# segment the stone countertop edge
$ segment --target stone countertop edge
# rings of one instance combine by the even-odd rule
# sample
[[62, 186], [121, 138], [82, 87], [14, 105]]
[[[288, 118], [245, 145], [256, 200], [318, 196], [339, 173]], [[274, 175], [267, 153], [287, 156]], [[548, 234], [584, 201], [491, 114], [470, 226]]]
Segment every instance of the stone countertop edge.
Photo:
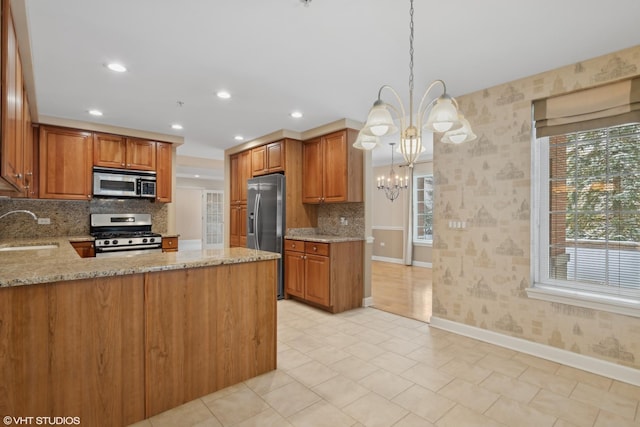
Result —
[[0, 247], [30, 245], [58, 244], [58, 248], [27, 251], [0, 252], [0, 288], [75, 280], [173, 270], [279, 259], [281, 254], [245, 248], [230, 248], [142, 254], [129, 257], [81, 258], [69, 242], [78, 240], [68, 237], [62, 238], [50, 238], [7, 240], [0, 241]]
[[357, 241], [362, 241], [366, 240], [362, 237], [341, 236], [325, 235], [286, 235], [285, 239], [314, 242], [323, 243], [335, 243]]

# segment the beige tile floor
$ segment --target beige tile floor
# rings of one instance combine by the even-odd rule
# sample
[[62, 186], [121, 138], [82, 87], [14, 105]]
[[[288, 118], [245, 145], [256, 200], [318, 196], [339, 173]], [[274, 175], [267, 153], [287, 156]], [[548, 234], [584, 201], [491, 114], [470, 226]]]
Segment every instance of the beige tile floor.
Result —
[[336, 315], [331, 315], [292, 301], [278, 301], [278, 369], [269, 373], [198, 399], [136, 424], [140, 427], [189, 426], [306, 426], [310, 427], [373, 426], [453, 426], [556, 426], [640, 426], [640, 388], [593, 374], [433, 328], [424, 323], [371, 308], [358, 309]]

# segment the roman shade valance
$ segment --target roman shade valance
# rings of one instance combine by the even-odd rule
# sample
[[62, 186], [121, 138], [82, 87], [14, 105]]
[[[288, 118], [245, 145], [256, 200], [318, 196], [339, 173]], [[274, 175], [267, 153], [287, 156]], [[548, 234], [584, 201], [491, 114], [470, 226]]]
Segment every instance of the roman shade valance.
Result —
[[640, 77], [635, 78], [544, 99], [534, 101], [534, 117], [537, 137], [551, 136], [636, 122], [640, 122]]

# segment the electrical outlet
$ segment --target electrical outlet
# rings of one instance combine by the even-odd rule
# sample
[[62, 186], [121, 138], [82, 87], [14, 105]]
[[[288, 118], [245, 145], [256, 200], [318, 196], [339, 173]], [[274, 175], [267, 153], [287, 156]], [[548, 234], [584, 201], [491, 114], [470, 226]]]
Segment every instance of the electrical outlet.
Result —
[[51, 223], [51, 222], [50, 218], [38, 218], [37, 223], [40, 225], [50, 225]]
[[380, 246], [383, 247], [385, 246], [385, 242], [380, 242]]
[[348, 219], [347, 221], [346, 217], [340, 217], [340, 224], [343, 225], [348, 225]]

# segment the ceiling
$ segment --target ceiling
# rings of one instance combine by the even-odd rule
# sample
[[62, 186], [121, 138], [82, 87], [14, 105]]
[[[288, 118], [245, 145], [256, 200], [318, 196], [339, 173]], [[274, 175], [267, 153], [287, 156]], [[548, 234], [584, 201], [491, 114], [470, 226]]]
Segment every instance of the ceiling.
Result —
[[[31, 46], [38, 115], [100, 123], [185, 137], [185, 143], [178, 148], [178, 155], [222, 159], [224, 149], [240, 144], [233, 137], [240, 134], [248, 141], [284, 128], [300, 132], [344, 118], [363, 122], [381, 84], [391, 84], [407, 104], [408, 93], [409, 1], [394, 0], [312, 0], [307, 7], [299, 0], [107, 0], [25, 0]], [[415, 0], [415, 90], [418, 100], [432, 79], [445, 79], [450, 95], [461, 95], [639, 44], [640, 40], [640, 0], [541, 0], [528, 2], [504, 0], [458, 0], [431, 2]], [[113, 73], [104, 65], [115, 60], [129, 68], [126, 73]], [[226, 100], [215, 97], [218, 90], [228, 90], [232, 97]], [[88, 114], [93, 107], [104, 112], [99, 119]], [[289, 116], [295, 109], [305, 114], [298, 120]], [[389, 150], [377, 149], [373, 162]], [[171, 130], [172, 123], [181, 123], [183, 130]]]

